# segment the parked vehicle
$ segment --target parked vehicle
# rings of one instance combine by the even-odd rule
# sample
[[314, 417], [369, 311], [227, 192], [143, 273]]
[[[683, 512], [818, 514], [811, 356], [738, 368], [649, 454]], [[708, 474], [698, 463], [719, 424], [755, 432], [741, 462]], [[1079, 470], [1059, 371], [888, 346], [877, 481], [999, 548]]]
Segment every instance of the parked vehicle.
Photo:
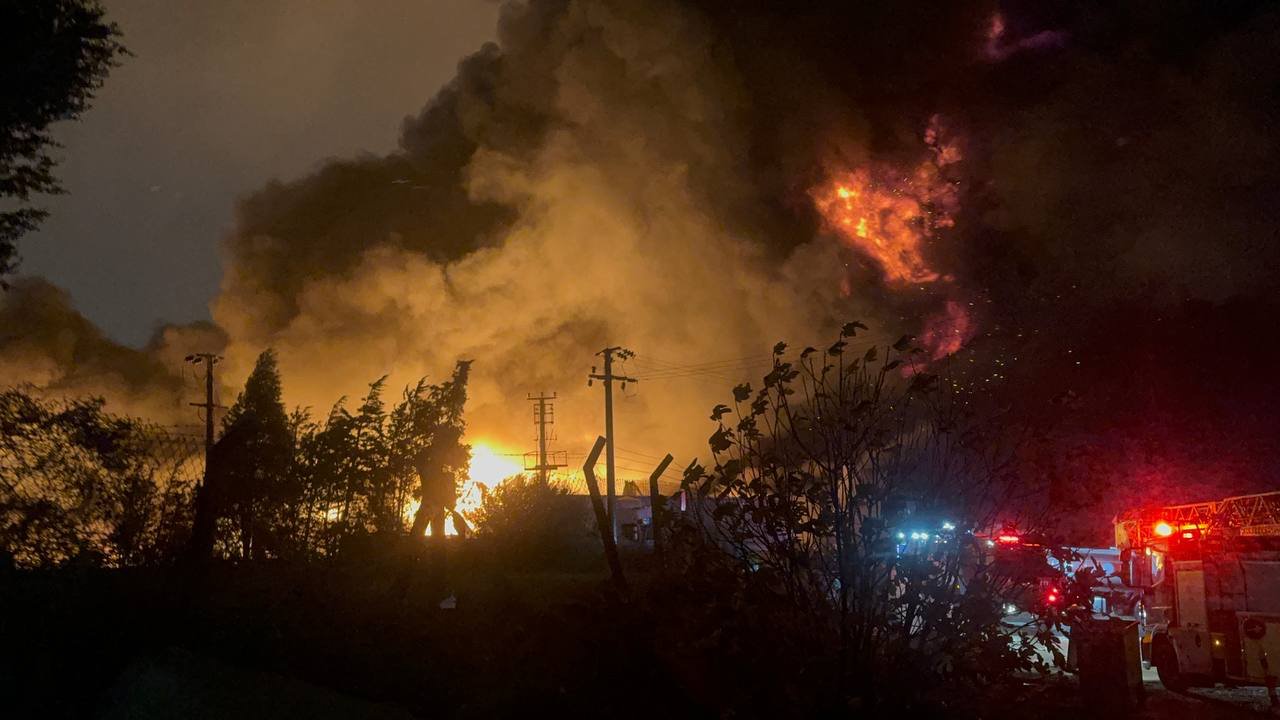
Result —
[[1115, 520], [1116, 544], [1121, 553], [1120, 572], [1124, 585], [1142, 590], [1142, 611], [1150, 629], [1150, 656], [1165, 687], [1174, 690], [1224, 683], [1231, 685], [1259, 685], [1269, 687], [1274, 703], [1276, 678], [1280, 670], [1280, 491], [1193, 504], [1139, 509], [1120, 514]]

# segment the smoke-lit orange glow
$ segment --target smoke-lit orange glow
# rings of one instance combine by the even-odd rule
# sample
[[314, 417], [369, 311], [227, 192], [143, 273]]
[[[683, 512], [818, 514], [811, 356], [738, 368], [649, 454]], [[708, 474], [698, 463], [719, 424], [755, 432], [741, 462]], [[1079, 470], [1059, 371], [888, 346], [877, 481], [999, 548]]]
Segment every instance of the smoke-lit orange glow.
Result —
[[509, 477], [525, 472], [522, 462], [513, 455], [505, 455], [497, 449], [488, 444], [474, 441], [471, 445], [471, 456], [468, 475], [468, 485], [481, 485], [487, 488], [494, 487]]
[[943, 311], [926, 319], [920, 338], [922, 344], [929, 352], [931, 359], [937, 360], [959, 351], [973, 335], [975, 329], [973, 321], [966, 307], [959, 302], [948, 300], [945, 305]]
[[991, 61], [1002, 61], [1011, 56], [1022, 51], [1049, 48], [1061, 45], [1065, 40], [1065, 34], [1056, 30], [1041, 30], [1028, 36], [1010, 37], [1005, 16], [999, 12], [994, 12], [988, 21], [983, 52], [986, 58]]
[[[963, 160], [961, 146], [940, 115], [933, 116], [921, 138], [929, 154], [912, 169], [872, 162], [853, 168], [828, 172], [828, 180], [810, 190], [810, 195], [827, 228], [836, 233], [846, 245], [869, 258], [879, 267], [886, 283], [896, 287], [953, 280], [931, 265], [926, 252], [941, 230], [953, 226], [958, 204], [957, 182], [947, 168]], [[941, 311], [927, 317], [919, 337], [934, 361], [957, 352], [975, 334], [975, 322], [965, 305], [950, 299]], [[841, 294], [847, 296], [852, 292], [848, 274], [841, 279]]]
[[986, 52], [989, 57], [995, 57], [999, 55], [1001, 42], [1005, 31], [1005, 23], [1003, 15], [998, 12], [994, 12], [991, 17], [988, 24]]

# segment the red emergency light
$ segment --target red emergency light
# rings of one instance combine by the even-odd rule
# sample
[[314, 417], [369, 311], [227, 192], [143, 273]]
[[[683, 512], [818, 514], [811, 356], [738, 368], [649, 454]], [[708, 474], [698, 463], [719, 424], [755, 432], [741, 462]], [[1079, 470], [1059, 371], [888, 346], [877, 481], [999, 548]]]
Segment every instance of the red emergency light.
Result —
[[1054, 605], [1058, 603], [1060, 596], [1057, 589], [1051, 587], [1047, 592], [1045, 598], [1047, 604]]
[[1201, 531], [1199, 527], [1187, 526], [1184, 525], [1180, 533], [1180, 538], [1183, 540], [1195, 540], [1201, 537]]
[[1021, 536], [1014, 534], [999, 534], [996, 539], [1000, 544], [1010, 545], [1019, 544], [1021, 541]]

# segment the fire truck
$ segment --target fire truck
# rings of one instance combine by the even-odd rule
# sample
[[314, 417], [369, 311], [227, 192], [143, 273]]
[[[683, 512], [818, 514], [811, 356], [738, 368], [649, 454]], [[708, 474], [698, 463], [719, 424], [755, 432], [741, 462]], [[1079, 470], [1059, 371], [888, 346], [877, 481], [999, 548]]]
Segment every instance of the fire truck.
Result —
[[1140, 615], [1147, 626], [1151, 660], [1163, 685], [1172, 690], [1223, 683], [1229, 685], [1264, 685], [1275, 699], [1276, 676], [1280, 671], [1280, 491], [1191, 504], [1140, 509], [1123, 513], [1115, 519], [1116, 545], [1120, 552], [1120, 573], [1125, 585], [1142, 590]]

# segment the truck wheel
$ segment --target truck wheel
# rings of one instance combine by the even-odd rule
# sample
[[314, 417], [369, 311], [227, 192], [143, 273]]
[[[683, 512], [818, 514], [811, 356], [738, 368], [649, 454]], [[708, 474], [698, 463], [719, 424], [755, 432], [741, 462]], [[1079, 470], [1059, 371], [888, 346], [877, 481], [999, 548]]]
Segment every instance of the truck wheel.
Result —
[[1172, 647], [1167, 640], [1157, 638], [1153, 643], [1153, 662], [1156, 666], [1158, 676], [1162, 685], [1167, 689], [1174, 692], [1183, 692], [1189, 687], [1186, 677], [1180, 672], [1176, 654]]

